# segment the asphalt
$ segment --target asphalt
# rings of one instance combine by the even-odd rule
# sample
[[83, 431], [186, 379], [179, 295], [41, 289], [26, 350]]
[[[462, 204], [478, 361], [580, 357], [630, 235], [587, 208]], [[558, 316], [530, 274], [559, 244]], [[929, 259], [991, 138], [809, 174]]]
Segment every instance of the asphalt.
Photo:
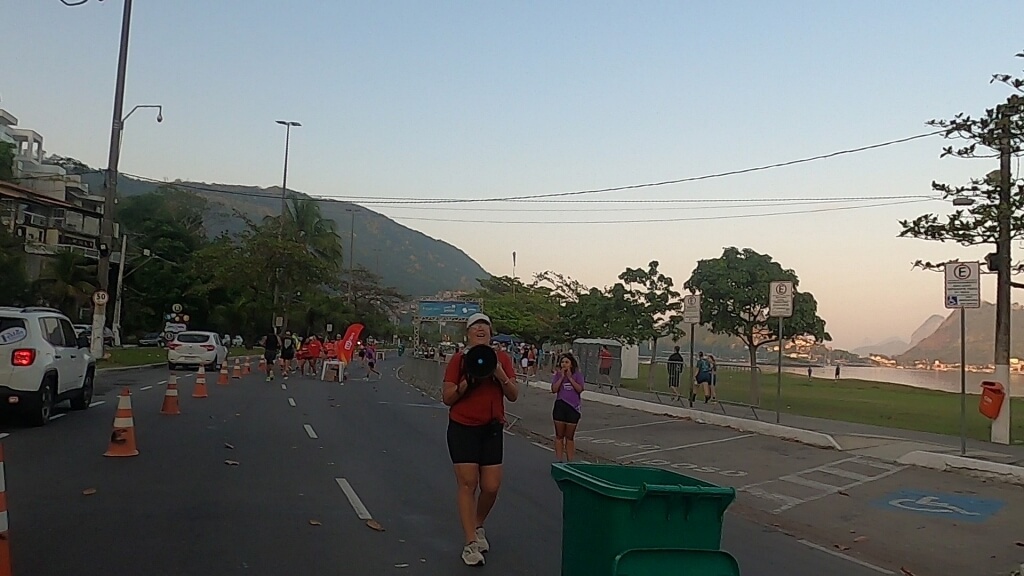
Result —
[[[15, 574], [129, 574], [166, 575], [395, 574], [448, 575], [475, 572], [515, 575], [559, 575], [562, 498], [550, 475], [551, 451], [530, 434], [510, 432], [505, 438], [505, 481], [487, 529], [492, 549], [483, 568], [467, 568], [460, 563], [461, 533], [455, 510], [454, 481], [445, 447], [445, 407], [394, 376], [397, 361], [382, 362], [385, 377], [380, 381], [352, 380], [343, 385], [296, 377], [267, 383], [256, 374], [220, 387], [211, 373], [208, 399], [191, 399], [194, 375], [180, 379], [181, 416], [159, 415], [167, 372], [157, 369], [101, 374], [94, 406], [87, 411], [67, 413], [43, 428], [28, 428], [14, 421], [2, 423], [12, 554]], [[726, 514], [723, 548], [738, 558], [744, 576], [866, 576], [880, 573], [839, 556], [826, 545], [792, 537], [775, 526], [733, 513]], [[139, 457], [105, 458], [119, 388], [131, 388]], [[369, 528], [340, 486], [349, 485], [363, 507], [385, 531]]]

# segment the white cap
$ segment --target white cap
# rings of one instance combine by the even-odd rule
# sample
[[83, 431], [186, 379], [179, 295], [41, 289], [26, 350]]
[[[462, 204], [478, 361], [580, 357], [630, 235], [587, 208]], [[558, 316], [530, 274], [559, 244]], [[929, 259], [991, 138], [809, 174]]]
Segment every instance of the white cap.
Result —
[[474, 325], [474, 324], [482, 321], [488, 323], [486, 324], [491, 325], [491, 319], [487, 315], [478, 312], [470, 316], [467, 321], [467, 327]]

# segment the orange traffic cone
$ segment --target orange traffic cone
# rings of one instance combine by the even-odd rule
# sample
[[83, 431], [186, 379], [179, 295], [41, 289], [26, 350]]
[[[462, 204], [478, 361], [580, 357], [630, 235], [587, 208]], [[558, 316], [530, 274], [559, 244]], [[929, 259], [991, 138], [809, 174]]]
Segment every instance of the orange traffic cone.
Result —
[[0, 443], [0, 576], [11, 576], [13, 571], [11, 561], [9, 533], [9, 527], [6, 494], [6, 486], [4, 466], [3, 445]]
[[130, 395], [130, 391], [126, 386], [119, 397], [118, 404], [113, 424], [113, 428], [108, 449], [103, 455], [110, 457], [129, 457], [138, 455], [134, 430], [134, 422]]
[[218, 385], [229, 385], [229, 375], [227, 365], [227, 361], [222, 363], [217, 382]]
[[172, 415], [180, 415], [179, 403], [178, 400], [177, 377], [172, 374], [169, 378], [163, 401], [162, 407], [160, 411], [161, 414]]
[[249, 357], [245, 357], [242, 367], [242, 374], [247, 375], [251, 374], [251, 360]]
[[233, 369], [232, 378], [235, 379], [240, 379], [242, 376], [242, 372], [240, 359], [236, 357]]
[[196, 378], [192, 398], [208, 398], [206, 383], [205, 366], [200, 365]]

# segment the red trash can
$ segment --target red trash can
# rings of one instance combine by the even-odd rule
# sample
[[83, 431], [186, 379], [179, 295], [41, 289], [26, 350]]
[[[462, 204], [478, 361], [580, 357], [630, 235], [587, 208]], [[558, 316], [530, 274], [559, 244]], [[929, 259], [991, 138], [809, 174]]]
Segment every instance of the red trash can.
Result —
[[1006, 395], [1003, 385], [1001, 383], [989, 381], [984, 381], [981, 383], [982, 391], [979, 406], [980, 413], [990, 419], [995, 420], [999, 414]]

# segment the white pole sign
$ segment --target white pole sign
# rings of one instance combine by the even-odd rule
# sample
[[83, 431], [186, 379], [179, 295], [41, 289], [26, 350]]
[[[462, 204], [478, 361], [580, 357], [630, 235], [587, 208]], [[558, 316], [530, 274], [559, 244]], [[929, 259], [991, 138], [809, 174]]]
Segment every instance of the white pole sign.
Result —
[[978, 262], [951, 262], [944, 265], [945, 277], [945, 308], [950, 309], [979, 308], [981, 304], [980, 291], [980, 268]]
[[699, 324], [701, 312], [700, 305], [700, 295], [686, 295], [683, 299], [684, 308], [683, 315], [683, 322], [689, 324]]
[[793, 314], [793, 282], [789, 281], [773, 281], [770, 285], [769, 308], [769, 317], [791, 317]]

